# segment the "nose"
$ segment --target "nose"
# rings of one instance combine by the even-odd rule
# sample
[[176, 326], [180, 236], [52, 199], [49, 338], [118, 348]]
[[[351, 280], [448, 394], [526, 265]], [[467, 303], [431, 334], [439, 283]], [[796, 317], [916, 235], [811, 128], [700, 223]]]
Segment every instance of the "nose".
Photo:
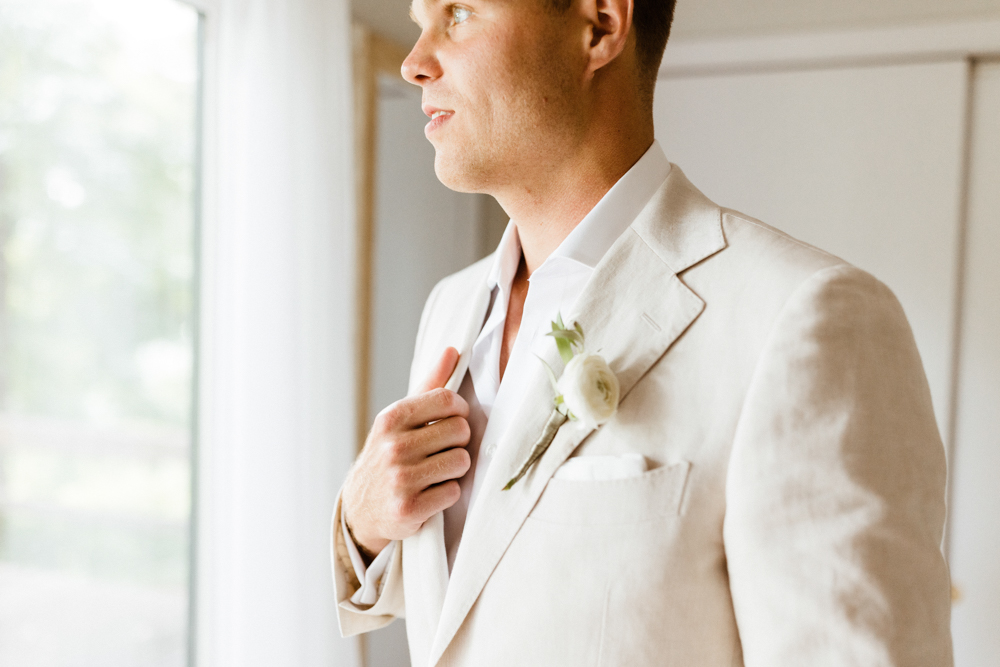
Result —
[[441, 66], [434, 52], [433, 41], [427, 30], [425, 30], [404, 61], [401, 67], [401, 73], [404, 79], [412, 84], [421, 86], [441, 76]]

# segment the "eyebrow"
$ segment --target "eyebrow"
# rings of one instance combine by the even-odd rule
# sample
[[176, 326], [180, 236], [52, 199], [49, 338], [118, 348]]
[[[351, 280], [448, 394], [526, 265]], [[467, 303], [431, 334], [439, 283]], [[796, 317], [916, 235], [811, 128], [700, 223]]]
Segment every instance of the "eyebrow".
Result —
[[411, 20], [419, 26], [421, 25], [414, 11], [414, 7], [419, 1], [426, 6], [434, 4], [440, 4], [441, 0], [412, 0], [409, 9], [409, 16]]
[[435, 5], [441, 5], [446, 4], [447, 0], [412, 0], [409, 9], [409, 18], [420, 27], [421, 25], [414, 11], [414, 6], [419, 2], [425, 6], [428, 11]]

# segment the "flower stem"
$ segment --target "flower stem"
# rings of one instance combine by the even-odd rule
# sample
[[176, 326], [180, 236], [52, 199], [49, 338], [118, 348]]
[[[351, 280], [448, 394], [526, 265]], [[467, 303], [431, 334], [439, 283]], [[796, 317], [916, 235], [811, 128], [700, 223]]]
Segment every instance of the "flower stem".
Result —
[[513, 487], [528, 471], [533, 465], [545, 452], [554, 439], [559, 429], [569, 418], [556, 407], [550, 415], [541, 435], [534, 445], [528, 458], [517, 473], [506, 485], [503, 489], [505, 491]]

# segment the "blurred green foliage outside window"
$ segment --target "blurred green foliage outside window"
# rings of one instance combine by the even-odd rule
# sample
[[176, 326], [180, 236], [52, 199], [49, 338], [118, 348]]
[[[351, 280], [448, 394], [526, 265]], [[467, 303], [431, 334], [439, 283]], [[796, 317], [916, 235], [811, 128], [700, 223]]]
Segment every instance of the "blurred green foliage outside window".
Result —
[[195, 10], [174, 0], [0, 0], [0, 665], [182, 665], [186, 655], [195, 273], [194, 249], [199, 17]]

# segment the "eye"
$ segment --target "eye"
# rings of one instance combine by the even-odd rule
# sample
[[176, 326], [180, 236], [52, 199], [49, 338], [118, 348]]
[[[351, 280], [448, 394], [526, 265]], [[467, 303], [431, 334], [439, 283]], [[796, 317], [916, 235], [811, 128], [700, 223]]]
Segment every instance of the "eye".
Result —
[[458, 6], [452, 6], [451, 9], [453, 24], [454, 25], [462, 23], [470, 17], [472, 13], [469, 9]]

